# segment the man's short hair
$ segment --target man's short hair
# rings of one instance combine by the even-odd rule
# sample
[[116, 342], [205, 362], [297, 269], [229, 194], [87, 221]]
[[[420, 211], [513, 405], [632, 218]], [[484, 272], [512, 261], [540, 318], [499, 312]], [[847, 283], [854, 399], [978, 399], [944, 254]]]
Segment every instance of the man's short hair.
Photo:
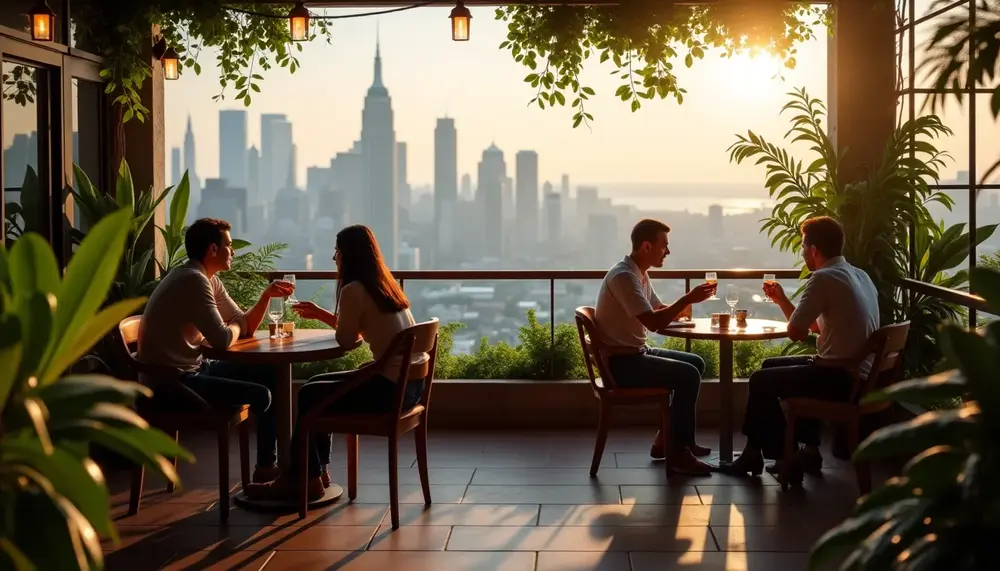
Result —
[[845, 241], [843, 228], [837, 220], [827, 216], [820, 216], [808, 219], [801, 224], [800, 228], [805, 246], [814, 246], [827, 259], [842, 255]]
[[656, 242], [659, 232], [669, 233], [671, 228], [664, 223], [654, 219], [642, 219], [633, 228], [631, 234], [631, 241], [633, 250], [638, 250], [644, 242], [648, 242], [652, 243]]
[[190, 225], [185, 234], [185, 245], [189, 259], [201, 262], [207, 254], [209, 246], [213, 244], [221, 247], [223, 242], [223, 233], [232, 229], [231, 225], [224, 220], [211, 218], [200, 218]]

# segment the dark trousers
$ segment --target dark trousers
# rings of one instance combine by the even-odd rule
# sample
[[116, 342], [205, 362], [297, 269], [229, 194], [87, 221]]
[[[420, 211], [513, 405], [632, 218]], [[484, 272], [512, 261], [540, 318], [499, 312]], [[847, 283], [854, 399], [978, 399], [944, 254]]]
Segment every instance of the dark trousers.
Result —
[[277, 435], [277, 422], [275, 410], [271, 405], [271, 392], [276, 384], [278, 372], [274, 367], [205, 360], [199, 372], [184, 375], [180, 381], [213, 406], [221, 408], [249, 404], [251, 412], [256, 419], [257, 433], [257, 466], [273, 466], [276, 461]]
[[[395, 404], [397, 383], [382, 376], [375, 376], [340, 397], [325, 409], [325, 413], [366, 414], [382, 414], [391, 412]], [[357, 371], [345, 371], [314, 376], [300, 388], [298, 395], [298, 417], [301, 418], [328, 396], [338, 390]], [[308, 477], [313, 478], [320, 476], [322, 466], [331, 463], [332, 435], [328, 433], [311, 433], [309, 439], [309, 445], [307, 450], [308, 466]], [[407, 385], [402, 410], [410, 409], [418, 403], [422, 395], [424, 381], [409, 381]], [[297, 422], [292, 437], [292, 451], [297, 450], [301, 436], [299, 424]], [[298, 462], [293, 461], [290, 465], [292, 474], [298, 473]]]
[[[852, 373], [842, 369], [814, 366], [813, 357], [797, 356], [793, 357], [778, 357], [765, 360], [761, 370], [754, 372], [749, 379], [749, 393], [742, 433], [748, 437], [748, 445], [759, 447], [765, 459], [782, 459], [786, 421], [779, 399], [799, 397], [845, 402], [850, 398], [853, 380]], [[818, 446], [820, 442], [820, 421], [812, 419], [798, 419], [795, 428], [797, 441], [810, 446]]]
[[673, 444], [677, 446], [688, 446], [695, 443], [696, 411], [702, 375], [705, 369], [705, 362], [701, 357], [695, 354], [659, 348], [646, 347], [644, 353], [633, 355], [619, 355], [611, 357], [609, 361], [611, 372], [618, 386], [624, 388], [667, 388], [673, 391], [671, 406], [671, 420]]

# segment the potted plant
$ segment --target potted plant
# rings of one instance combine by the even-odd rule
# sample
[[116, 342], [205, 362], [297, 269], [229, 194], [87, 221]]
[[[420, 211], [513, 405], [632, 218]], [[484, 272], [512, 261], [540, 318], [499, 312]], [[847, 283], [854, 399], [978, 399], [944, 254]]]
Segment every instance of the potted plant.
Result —
[[131, 213], [121, 209], [94, 225], [75, 253], [62, 277], [51, 248], [38, 233], [23, 234], [9, 252], [0, 247], [0, 498], [0, 569], [99, 569], [103, 567], [100, 537], [118, 540], [110, 516], [109, 493], [101, 470], [89, 455], [89, 445], [95, 442], [147, 467], [175, 483], [180, 483], [169, 457], [193, 458], [170, 437], [151, 427], [129, 408], [135, 398], [152, 395], [147, 387], [99, 375], [63, 376], [93, 345], [144, 302], [142, 298], [124, 299], [103, 307], [125, 247]]

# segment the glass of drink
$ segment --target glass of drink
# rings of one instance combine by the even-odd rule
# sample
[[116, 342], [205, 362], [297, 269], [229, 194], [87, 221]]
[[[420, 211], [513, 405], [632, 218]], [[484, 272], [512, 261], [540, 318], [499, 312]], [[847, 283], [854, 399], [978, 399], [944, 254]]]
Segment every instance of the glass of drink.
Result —
[[270, 339], [279, 339], [284, 337], [283, 329], [280, 324], [284, 315], [284, 299], [281, 297], [274, 297], [269, 300], [268, 311], [268, 316], [274, 326], [274, 333], [270, 335]]
[[[775, 274], [764, 274], [763, 279], [763, 283], [768, 285], [775, 283], [776, 279]], [[763, 300], [764, 303], [774, 303], [766, 293]]]
[[[717, 272], [708, 272], [705, 276], [706, 283], [713, 285], [713, 286], [717, 284]], [[714, 290], [713, 295], [707, 300], [719, 300]]]
[[739, 300], [739, 291], [737, 286], [733, 284], [728, 284], [726, 290], [726, 302], [730, 309], [730, 315], [732, 315], [734, 308], [738, 304]]
[[292, 293], [288, 296], [287, 301], [290, 304], [294, 304], [298, 303], [296, 298], [294, 289], [296, 284], [296, 278], [294, 274], [287, 274], [283, 276], [282, 280], [288, 282], [292, 285], [293, 289]]

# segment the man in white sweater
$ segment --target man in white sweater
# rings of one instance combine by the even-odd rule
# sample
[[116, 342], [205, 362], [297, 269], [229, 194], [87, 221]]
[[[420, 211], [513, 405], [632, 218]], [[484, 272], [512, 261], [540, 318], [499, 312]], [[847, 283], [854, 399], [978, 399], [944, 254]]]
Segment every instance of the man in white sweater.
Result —
[[[273, 368], [207, 360], [200, 353], [204, 341], [214, 347], [227, 347], [240, 337], [249, 337], [262, 323], [270, 298], [290, 295], [295, 289], [289, 282], [277, 281], [268, 285], [255, 305], [247, 311], [242, 311], [229, 295], [217, 273], [230, 269], [234, 253], [229, 224], [221, 219], [198, 219], [187, 230], [184, 241], [190, 261], [169, 272], [156, 288], [145, 307], [138, 342], [138, 358], [141, 362], [176, 372], [179, 380], [214, 406], [222, 407], [248, 404], [257, 421], [257, 464], [252, 481], [269, 481], [277, 475], [276, 458], [276, 417], [270, 406], [271, 394], [277, 375]], [[144, 382], [155, 383], [155, 379], [143, 378]], [[165, 401], [171, 395], [163, 395]]]

